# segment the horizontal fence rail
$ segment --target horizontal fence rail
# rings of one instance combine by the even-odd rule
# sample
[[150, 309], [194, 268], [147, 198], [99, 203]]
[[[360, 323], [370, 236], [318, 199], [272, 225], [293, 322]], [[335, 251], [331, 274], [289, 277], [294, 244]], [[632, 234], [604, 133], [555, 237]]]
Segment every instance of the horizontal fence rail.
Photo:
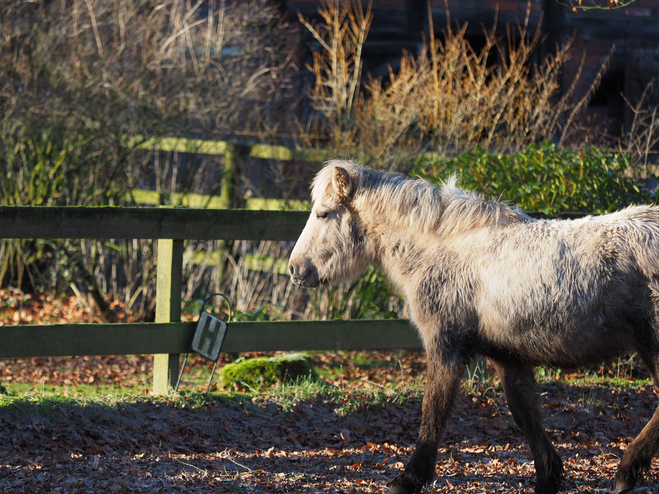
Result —
[[[308, 211], [287, 211], [206, 209], [131, 207], [60, 207], [0, 206], [0, 238], [24, 239], [29, 238], [164, 239], [231, 240], [295, 240], [301, 232], [309, 216]], [[561, 218], [578, 218], [586, 215], [582, 213], [565, 213]], [[536, 218], [547, 218], [543, 213], [529, 213]]]
[[[0, 358], [99, 355], [146, 354], [181, 354], [190, 350], [196, 323], [129, 323], [125, 324], [73, 324], [42, 326], [35, 325], [11, 326], [0, 327], [3, 343], [0, 347]], [[370, 350], [400, 348], [421, 348], [422, 344], [415, 329], [405, 320], [334, 320], [322, 321], [235, 322], [229, 324], [222, 348], [223, 352], [231, 353], [265, 351], [350, 350]]]
[[[158, 239], [156, 323], [35, 325], [0, 326], [0, 358], [97, 355], [154, 354], [154, 393], [165, 393], [170, 389], [179, 370], [179, 354], [190, 351], [196, 323], [180, 323], [183, 241], [189, 239], [212, 240], [295, 240], [303, 229], [309, 214], [305, 211], [275, 211], [190, 209], [165, 207], [155, 208], [89, 207], [36, 207], [0, 206], [0, 238], [9, 239], [43, 238]], [[421, 348], [422, 344], [416, 331], [407, 320], [366, 320], [354, 321], [319, 321], [234, 322], [229, 325], [221, 351], [229, 353], [260, 351], [352, 350]]]
[[187, 239], [212, 240], [295, 240], [302, 230], [309, 215], [303, 211], [218, 210], [171, 208], [75, 207], [42, 207], [0, 206], [0, 238], [87, 238], [110, 239]]

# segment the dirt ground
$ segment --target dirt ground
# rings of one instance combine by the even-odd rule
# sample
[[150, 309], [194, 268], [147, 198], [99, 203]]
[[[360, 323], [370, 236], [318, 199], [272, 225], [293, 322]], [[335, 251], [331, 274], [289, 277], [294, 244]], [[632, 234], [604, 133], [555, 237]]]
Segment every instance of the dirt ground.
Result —
[[[289, 409], [270, 392], [253, 398], [237, 394], [232, 398], [176, 399], [135, 398], [117, 402], [110, 400], [56, 401], [36, 404], [33, 399], [12, 400], [13, 405], [0, 407], [0, 493], [385, 493], [387, 482], [400, 472], [411, 455], [420, 421], [420, 397], [415, 393], [374, 400], [370, 390], [423, 381], [424, 355], [418, 352], [384, 352], [364, 356], [349, 353], [313, 355], [318, 367], [333, 376], [327, 380], [346, 397], [338, 400], [319, 397], [302, 400]], [[566, 467], [567, 492], [592, 493], [613, 493], [613, 475], [625, 447], [650, 418], [658, 402], [653, 386], [549, 383], [541, 386], [546, 425]], [[458, 402], [438, 456], [437, 479], [426, 491], [436, 493], [532, 493], [535, 480], [530, 453], [499, 392], [492, 386], [464, 392]], [[45, 359], [0, 359], [0, 383], [25, 382], [38, 388], [39, 384], [130, 387], [141, 386], [151, 371], [150, 357], [118, 356]], [[74, 297], [43, 297], [35, 299], [0, 290], [0, 323], [87, 321], [85, 305]], [[659, 464], [656, 459], [636, 494], [659, 491]]]
[[[350, 400], [358, 405], [351, 411], [338, 413], [342, 403], [320, 399], [303, 401], [288, 411], [268, 397], [215, 400], [200, 404], [150, 399], [113, 405], [62, 403], [43, 408], [27, 407], [0, 410], [0, 491], [6, 493], [60, 492], [65, 493], [257, 493], [340, 492], [385, 493], [386, 482], [400, 472], [413, 450], [420, 417], [419, 398], [395, 399], [370, 405], [366, 394], [359, 405], [359, 391], [350, 391]], [[624, 448], [652, 414], [657, 400], [651, 387], [629, 388], [598, 386], [570, 386], [561, 383], [542, 386], [547, 427], [565, 463], [568, 492], [608, 493], [612, 492], [614, 471]], [[470, 392], [461, 397], [438, 456], [437, 479], [426, 491], [435, 493], [478, 492], [533, 493], [534, 470], [529, 451], [499, 394], [492, 392]], [[655, 461], [638, 493], [657, 492], [659, 464]]]

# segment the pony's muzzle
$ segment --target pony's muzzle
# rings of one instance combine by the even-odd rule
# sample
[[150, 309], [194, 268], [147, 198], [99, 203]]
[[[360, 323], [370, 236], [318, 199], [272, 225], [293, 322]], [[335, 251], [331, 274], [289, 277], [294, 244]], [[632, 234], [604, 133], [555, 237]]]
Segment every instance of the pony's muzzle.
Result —
[[289, 264], [289, 271], [292, 282], [298, 285], [306, 287], [315, 287], [319, 286], [319, 278], [317, 269], [309, 260], [298, 254], [291, 257]]

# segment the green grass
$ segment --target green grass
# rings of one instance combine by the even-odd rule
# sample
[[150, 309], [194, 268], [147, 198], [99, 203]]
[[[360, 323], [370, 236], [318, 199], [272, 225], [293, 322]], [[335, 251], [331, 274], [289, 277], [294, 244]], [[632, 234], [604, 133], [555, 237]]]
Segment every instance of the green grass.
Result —
[[[395, 382], [384, 385], [358, 378], [359, 387], [347, 381], [344, 385], [331, 385], [327, 381], [336, 382], [342, 368], [316, 366], [319, 376], [325, 380], [299, 378], [296, 382], [279, 383], [261, 390], [247, 386], [222, 392], [216, 388], [208, 395], [204, 393], [211, 368], [209, 364], [205, 366], [196, 365], [186, 368], [179, 392], [165, 396], [151, 397], [151, 376], [147, 374], [133, 376], [129, 388], [126, 382], [67, 385], [54, 385], [10, 382], [0, 383], [0, 413], [20, 413], [27, 410], [35, 413], [48, 413], [57, 407], [79, 407], [86, 408], [119, 407], [123, 404], [148, 403], [161, 403], [178, 408], [197, 408], [211, 406], [252, 406], [265, 403], [274, 403], [286, 412], [294, 410], [298, 404], [315, 402], [329, 404], [337, 416], [343, 417], [358, 411], [364, 411], [373, 406], [380, 406], [388, 403], [399, 404], [411, 400], [420, 400], [423, 394], [424, 375], [420, 376], [408, 385], [402, 385]], [[554, 388], [558, 390], [572, 386], [576, 388], [603, 387], [634, 389], [653, 386], [653, 379], [621, 377], [609, 374], [602, 376], [587, 372], [577, 374], [552, 372], [538, 373], [537, 378], [542, 389]], [[491, 374], [482, 382], [476, 383], [465, 380], [462, 392], [468, 396], [487, 398], [502, 395], [500, 383]], [[377, 361], [366, 355], [357, 354], [349, 360], [349, 364], [376, 368], [396, 365], [394, 361], [387, 362]], [[582, 400], [588, 401], [587, 391], [583, 392]], [[215, 385], [219, 383], [219, 371], [214, 380]]]
[[652, 378], [633, 379], [627, 378], [621, 378], [613, 376], [603, 377], [586, 375], [586, 376], [561, 380], [561, 384], [587, 386], [592, 385], [616, 387], [634, 389], [650, 386], [654, 386], [654, 382]]
[[24, 394], [8, 394], [0, 395], [0, 414], [5, 415], [13, 415], [28, 414], [49, 416], [56, 410], [75, 408], [93, 413], [102, 409], [117, 408], [121, 403], [134, 402], [136, 398], [130, 395], [119, 395], [109, 394], [102, 396], [79, 396], [73, 397], [47, 391], [39, 392], [32, 391]]
[[253, 396], [248, 393], [222, 392], [209, 394], [193, 392], [172, 393], [168, 395], [152, 397], [124, 391], [115, 392], [111, 389], [100, 389], [93, 392], [80, 390], [80, 393], [70, 393], [68, 396], [46, 388], [38, 390], [33, 389], [23, 392], [0, 394], [0, 415], [29, 413], [41, 415], [48, 415], [54, 411], [64, 408], [75, 408], [85, 410], [92, 413], [110, 409], [120, 409], [123, 405], [148, 404], [158, 403], [174, 408], [187, 408], [192, 409], [215, 405], [230, 406], [241, 406], [252, 401]]
[[28, 413], [42, 415], [50, 415], [55, 409], [70, 408], [83, 409], [90, 413], [98, 413], [108, 409], [119, 409], [124, 405], [160, 403], [173, 408], [201, 408], [212, 406], [252, 407], [263, 403], [275, 403], [285, 412], [292, 412], [298, 404], [318, 402], [331, 405], [336, 416], [344, 417], [356, 412], [367, 410], [371, 407], [389, 403], [399, 404], [409, 400], [420, 400], [424, 391], [421, 386], [363, 389], [342, 388], [330, 385], [317, 379], [302, 378], [293, 383], [280, 383], [265, 391], [248, 389], [244, 392], [226, 391], [214, 392], [207, 394], [189, 390], [158, 397], [149, 396], [143, 391], [117, 389], [112, 387], [83, 385], [75, 386], [47, 386], [5, 385], [4, 390], [0, 395], [0, 415]]
[[141, 385], [130, 388], [123, 388], [110, 385], [87, 385], [83, 384], [73, 385], [58, 385], [42, 384], [20, 383], [12, 382], [3, 384], [5, 391], [1, 396], [62, 396], [68, 398], [83, 399], [90, 398], [88, 399], [101, 398], [110, 395], [125, 397], [140, 396], [147, 396], [151, 386], [150, 382], [146, 381]]
[[[214, 392], [207, 394], [191, 390], [186, 390], [164, 396], [148, 396], [144, 391], [126, 390], [107, 387], [85, 385], [65, 387], [45, 386], [6, 385], [0, 395], [0, 416], [40, 415], [45, 416], [71, 412], [80, 413], [89, 417], [106, 415], [117, 420], [122, 420], [129, 410], [139, 410], [141, 406], [164, 406], [177, 409], [203, 409], [211, 407], [229, 407], [240, 410], [254, 411], [268, 404], [275, 404], [285, 413], [293, 413], [299, 405], [316, 403], [329, 408], [336, 418], [344, 418], [356, 414], [368, 414], [369, 410], [379, 407], [421, 401], [424, 392], [421, 379], [411, 385], [401, 386], [362, 388], [332, 386], [322, 381], [310, 379], [301, 379], [294, 383], [280, 383], [265, 391], [247, 390], [243, 392], [230, 391]], [[554, 389], [560, 393], [571, 387], [583, 403], [595, 410], [601, 409], [605, 406], [598, 397], [596, 387], [625, 388], [632, 389], [652, 385], [651, 379], [643, 379], [635, 381], [587, 377], [580, 379], [540, 382], [540, 390]], [[465, 382], [463, 394], [474, 399], [474, 406], [484, 399], [496, 407], [503, 395], [499, 382], [491, 379], [479, 387], [473, 387]]]
[[418, 385], [384, 388], [360, 389], [342, 388], [330, 385], [322, 381], [305, 378], [293, 383], [282, 383], [274, 387], [265, 393], [258, 395], [256, 399], [270, 400], [281, 406], [284, 411], [293, 411], [298, 404], [317, 401], [337, 405], [333, 412], [340, 417], [345, 417], [357, 411], [362, 411], [374, 406], [378, 406], [387, 403], [400, 404], [408, 400], [420, 400], [423, 394], [423, 387]]
[[111, 386], [78, 385], [72, 386], [38, 385], [32, 385], [21, 383], [4, 384], [4, 391], [0, 396], [0, 413], [19, 413], [23, 411], [40, 414], [47, 414], [55, 408], [68, 407], [92, 408], [105, 407], [115, 407], [122, 403], [132, 403], [154, 399], [149, 397], [147, 387], [124, 389]]

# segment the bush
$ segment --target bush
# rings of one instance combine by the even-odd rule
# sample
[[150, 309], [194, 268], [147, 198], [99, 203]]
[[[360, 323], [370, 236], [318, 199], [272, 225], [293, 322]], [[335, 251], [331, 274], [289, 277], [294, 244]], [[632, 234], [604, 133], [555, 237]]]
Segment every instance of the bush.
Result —
[[580, 128], [577, 132], [578, 116], [598, 84], [607, 63], [601, 65], [591, 81], [585, 82], [580, 70], [569, 87], [560, 92], [560, 77], [570, 57], [571, 40], [535, 62], [536, 54], [541, 51], [542, 29], [530, 30], [527, 24], [509, 28], [506, 38], [497, 37], [495, 26], [485, 32], [485, 44], [474, 48], [466, 37], [466, 26], [447, 25], [441, 38], [434, 38], [434, 26], [430, 25], [430, 37], [419, 54], [404, 53], [399, 67], [383, 80], [369, 77], [361, 92], [358, 84], [362, 76], [362, 52], [373, 16], [356, 1], [339, 3], [325, 0], [318, 9], [323, 22], [313, 25], [301, 19], [322, 49], [314, 54], [313, 72], [316, 82], [309, 94], [313, 107], [321, 115], [316, 131], [327, 138], [337, 153], [380, 167], [405, 169], [421, 151], [431, 150], [442, 155], [456, 155], [480, 146], [507, 152], [518, 151], [543, 139], [554, 136], [562, 143], [573, 142], [580, 146], [590, 136]]
[[[138, 148], [149, 137], [223, 138], [237, 131], [265, 140], [271, 130], [276, 128], [295, 96], [291, 91], [291, 31], [276, 7], [263, 0], [235, 1], [214, 3], [140, 0], [36, 1], [9, 0], [0, 3], [0, 165], [0, 205], [92, 206], [132, 204], [128, 191], [138, 187], [155, 190], [163, 196], [172, 193], [219, 194], [222, 164], [214, 157], [194, 156], [193, 148], [186, 158], [175, 152], [151, 152]], [[26, 290], [68, 288], [71, 283], [86, 285], [105, 313], [103, 298], [124, 299], [128, 308], [139, 305], [142, 317], [151, 305], [154, 284], [151, 241], [109, 243], [75, 239], [63, 241], [4, 240], [0, 242], [0, 285], [10, 284]]]
[[457, 157], [441, 159], [435, 162], [421, 162], [416, 165], [415, 174], [436, 184], [452, 175], [457, 175], [461, 186], [479, 192], [486, 196], [500, 198], [519, 206], [528, 211], [549, 214], [558, 214], [566, 212], [604, 213], [623, 208], [632, 204], [654, 202], [653, 194], [639, 186], [631, 177], [631, 166], [628, 156], [590, 147], [578, 151], [560, 148], [553, 144], [546, 142], [508, 156], [500, 153], [488, 153], [481, 148]]

